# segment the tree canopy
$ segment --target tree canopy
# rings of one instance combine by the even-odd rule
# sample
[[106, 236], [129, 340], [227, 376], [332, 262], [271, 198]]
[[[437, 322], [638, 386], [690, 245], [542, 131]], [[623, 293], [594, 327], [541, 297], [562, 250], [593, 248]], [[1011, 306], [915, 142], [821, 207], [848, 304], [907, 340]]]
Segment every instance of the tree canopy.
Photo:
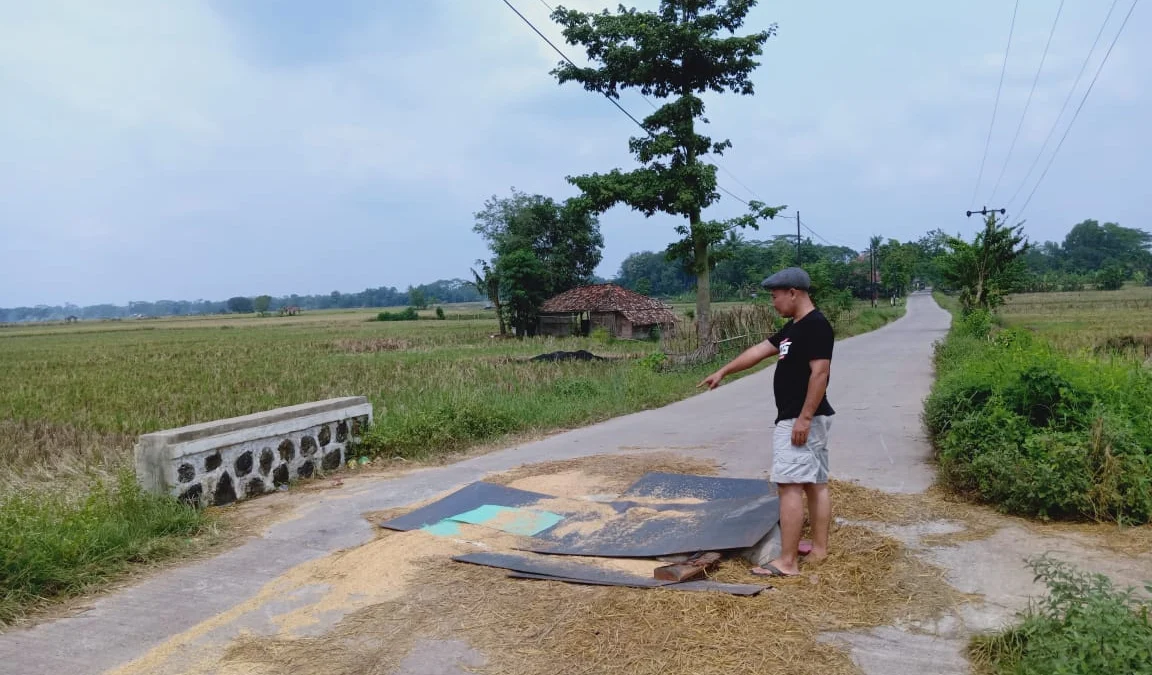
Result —
[[562, 83], [575, 82], [615, 100], [625, 88], [665, 102], [640, 122], [644, 135], [629, 139], [629, 148], [641, 167], [627, 172], [619, 170], [569, 177], [594, 212], [603, 212], [621, 203], [650, 217], [658, 212], [683, 217], [687, 222], [676, 229], [682, 238], [669, 247], [669, 253], [686, 262], [696, 279], [698, 327], [702, 336], [709, 334], [710, 280], [709, 248], [721, 242], [728, 230], [756, 225], [759, 219], [774, 217], [781, 208], [752, 203], [747, 217], [723, 223], [702, 220], [702, 211], [720, 200], [715, 166], [700, 160], [708, 154], [720, 154], [732, 144], [727, 140], [717, 141], [696, 132], [696, 124], [707, 122], [702, 94], [732, 92], [748, 96], [755, 92], [749, 75], [758, 66], [763, 44], [776, 32], [776, 26], [748, 35], [736, 36], [755, 0], [662, 0], [654, 12], [619, 7], [616, 12], [586, 13], [557, 6], [551, 17], [561, 25], [567, 43], [583, 47], [592, 66], [582, 67], [564, 61], [552, 73]]
[[602, 258], [603, 239], [596, 216], [588, 210], [583, 200], [556, 201], [543, 195], [529, 195], [513, 188], [511, 197], [491, 197], [476, 215], [474, 230], [486, 240], [494, 257], [482, 276], [473, 271], [477, 285], [495, 283], [499, 286], [498, 303], [508, 323], [521, 336], [535, 334], [539, 308], [549, 297], [590, 282]]

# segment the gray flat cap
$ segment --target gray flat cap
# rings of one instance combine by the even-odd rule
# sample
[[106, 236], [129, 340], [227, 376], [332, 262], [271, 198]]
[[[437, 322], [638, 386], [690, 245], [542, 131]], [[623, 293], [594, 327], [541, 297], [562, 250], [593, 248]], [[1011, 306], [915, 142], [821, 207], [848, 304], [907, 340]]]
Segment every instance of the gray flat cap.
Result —
[[761, 286], [766, 289], [784, 289], [793, 288], [807, 291], [810, 289], [811, 281], [809, 275], [802, 269], [798, 267], [788, 267], [770, 276], [763, 281]]

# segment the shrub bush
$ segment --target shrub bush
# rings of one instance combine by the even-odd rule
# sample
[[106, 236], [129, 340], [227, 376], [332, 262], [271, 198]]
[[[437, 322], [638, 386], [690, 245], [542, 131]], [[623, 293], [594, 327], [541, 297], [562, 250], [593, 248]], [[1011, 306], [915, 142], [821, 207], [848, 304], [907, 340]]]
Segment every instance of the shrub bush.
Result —
[[[1001, 675], [1048, 675], [1056, 673], [1072, 675], [1094, 675], [1102, 673], [1152, 674], [1152, 603], [1136, 598], [1132, 590], [1118, 590], [1104, 575], [1081, 572], [1063, 562], [1046, 557], [1030, 559], [1029, 564], [1048, 589], [1048, 596], [1030, 606], [1019, 625], [999, 634], [974, 638], [968, 650], [974, 661], [985, 669]], [[1145, 589], [1152, 594], [1152, 583]]]
[[414, 458], [421, 457], [440, 451], [456, 449], [478, 441], [488, 440], [516, 430], [519, 426], [516, 416], [511, 412], [497, 407], [482, 405], [478, 401], [445, 402], [426, 407], [393, 411], [379, 419], [365, 437], [362, 446], [364, 455]]
[[1103, 361], [1065, 354], [1023, 332], [1000, 331], [991, 339], [982, 336], [992, 321], [973, 312], [957, 323], [951, 334], [936, 347], [937, 382], [925, 404], [924, 421], [936, 444], [941, 478], [946, 485], [1011, 513], [1048, 519], [1092, 519], [1144, 523], [1152, 520], [1152, 375], [1126, 361]]
[[400, 312], [392, 312], [388, 311], [380, 312], [375, 319], [378, 321], [414, 321], [419, 319], [419, 315], [414, 307], [409, 307]]

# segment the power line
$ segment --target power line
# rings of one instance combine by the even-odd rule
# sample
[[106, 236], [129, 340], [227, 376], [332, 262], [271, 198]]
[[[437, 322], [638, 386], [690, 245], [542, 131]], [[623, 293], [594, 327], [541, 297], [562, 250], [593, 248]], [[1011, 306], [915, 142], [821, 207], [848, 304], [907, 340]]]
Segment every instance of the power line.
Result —
[[[574, 67], [578, 66], [546, 36], [508, 0], [503, 0], [506, 5], [515, 13], [542, 39], [567, 62]], [[636, 124], [640, 128], [650, 135], [653, 135], [647, 128], [610, 95], [604, 94], [605, 98]]]
[[978, 192], [986, 162], [996, 118], [1006, 70], [1007, 61], [1009, 56], [1015, 22], [1019, 5], [1019, 0], [1016, 0], [1010, 25], [1010, 29], [999, 83], [995, 99], [993, 112], [986, 141], [985, 147], [979, 170], [978, 177], [971, 200], [972, 205], [975, 204]]
[[1022, 216], [1038, 188], [1046, 176], [1069, 133], [1084, 105], [1112, 51], [1132, 14], [1139, 0], [1133, 0], [1132, 4], [1112, 41], [1084, 95], [1058, 144], [1049, 159], [1048, 163], [1016, 217], [1018, 221]]
[[[508, 0], [503, 0], [506, 5], [515, 13], [542, 39], [568, 63], [574, 67], [578, 66]], [[606, 98], [638, 126], [650, 136], [655, 135], [649, 130], [629, 112], [615, 99], [605, 93]], [[755, 192], [725, 167], [717, 162], [716, 166], [727, 174], [756, 200], [763, 201]], [[718, 184], [717, 188], [743, 205], [750, 206], [749, 202], [726, 188]], [[804, 225], [811, 233], [829, 245], [833, 244], [810, 228]], [[660, 108], [641, 93], [641, 97], [654, 109]], [[544, 0], [539, 0], [550, 12], [555, 10]]]
[[1085, 72], [1093, 54], [1117, 5], [1119, 0], [1113, 0], [1109, 10], [1097, 34], [1095, 39], [1087, 53], [1077, 76], [1064, 101], [1060, 111], [1053, 122], [1039, 151], [1033, 160], [1024, 178], [1008, 201], [1008, 207], [1013, 204], [1027, 183], [1052, 139], [1057, 128]]
[[1061, 0], [1054, 20], [1035, 76], [1018, 125], [998, 177], [995, 184], [989, 202], [994, 201], [1013, 153], [1023, 127], [1030, 104], [1035, 92], [1057, 26], [1066, 0]]

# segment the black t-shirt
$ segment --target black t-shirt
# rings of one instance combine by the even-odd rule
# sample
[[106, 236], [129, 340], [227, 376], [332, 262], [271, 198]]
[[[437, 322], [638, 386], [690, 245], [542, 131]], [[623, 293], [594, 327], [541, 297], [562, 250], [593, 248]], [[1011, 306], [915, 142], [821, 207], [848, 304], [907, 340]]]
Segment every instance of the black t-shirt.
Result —
[[[810, 360], [832, 359], [834, 340], [834, 332], [826, 317], [818, 310], [813, 310], [798, 321], [789, 320], [778, 333], [769, 338], [770, 342], [781, 350], [774, 374], [774, 392], [778, 413], [776, 421], [800, 417], [807, 394], [811, 371]], [[825, 395], [814, 415], [833, 415], [834, 412]]]

